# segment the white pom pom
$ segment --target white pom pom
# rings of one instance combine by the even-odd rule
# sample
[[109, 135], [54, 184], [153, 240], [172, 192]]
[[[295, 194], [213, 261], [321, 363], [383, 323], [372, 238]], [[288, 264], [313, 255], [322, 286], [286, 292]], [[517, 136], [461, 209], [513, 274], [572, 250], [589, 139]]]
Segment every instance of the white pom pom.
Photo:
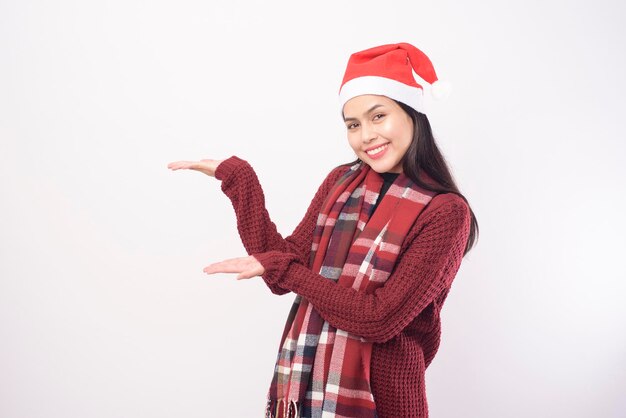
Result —
[[431, 93], [433, 97], [437, 100], [443, 100], [447, 99], [450, 95], [452, 90], [452, 84], [446, 81], [436, 80], [431, 86]]

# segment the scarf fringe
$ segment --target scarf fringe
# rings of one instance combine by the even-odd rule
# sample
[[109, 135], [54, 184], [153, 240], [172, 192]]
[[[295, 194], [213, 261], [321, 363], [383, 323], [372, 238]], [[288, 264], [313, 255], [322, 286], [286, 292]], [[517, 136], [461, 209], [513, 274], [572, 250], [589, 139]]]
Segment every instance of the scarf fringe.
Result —
[[[282, 398], [278, 400], [272, 400], [268, 399], [266, 406], [265, 418], [300, 418], [301, 409], [301, 405], [295, 400], [289, 400]], [[279, 415], [280, 406], [282, 409], [282, 414]]]

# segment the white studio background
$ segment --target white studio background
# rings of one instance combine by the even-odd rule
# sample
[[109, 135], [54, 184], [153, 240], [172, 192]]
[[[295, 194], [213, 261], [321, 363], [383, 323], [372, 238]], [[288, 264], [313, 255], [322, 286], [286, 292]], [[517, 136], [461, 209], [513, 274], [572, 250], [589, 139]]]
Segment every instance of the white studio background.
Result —
[[258, 278], [237, 282], [232, 275], [205, 276], [201, 269], [213, 261], [244, 255], [230, 204], [215, 179], [190, 171], [170, 172], [167, 162], [183, 159], [242, 157], [253, 165], [264, 187], [268, 211], [285, 236], [296, 226], [321, 181], [332, 167], [352, 159], [335, 97], [350, 53], [384, 43], [411, 42], [429, 54], [441, 78], [453, 82], [454, 90], [448, 101], [427, 103], [436, 137], [477, 216], [481, 234], [477, 245], [464, 260], [444, 309], [441, 349], [427, 373], [427, 397], [433, 418], [569, 417], [622, 417], [626, 415], [626, 313], [625, 232], [624, 98], [626, 94], [626, 32], [621, 1], [337, 2], [120, 1], [116, 2], [0, 0], [0, 416], [9, 418], [68, 417], [260, 417], [280, 337], [293, 295], [273, 296]]

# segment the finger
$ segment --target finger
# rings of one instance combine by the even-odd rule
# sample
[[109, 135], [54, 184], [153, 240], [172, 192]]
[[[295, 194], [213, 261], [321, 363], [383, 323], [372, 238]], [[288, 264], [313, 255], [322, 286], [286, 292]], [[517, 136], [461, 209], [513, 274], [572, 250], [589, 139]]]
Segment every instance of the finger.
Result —
[[208, 274], [221, 273], [240, 273], [243, 269], [239, 266], [228, 264], [224, 264], [220, 263], [218, 264], [212, 265], [205, 267], [203, 271]]
[[236, 279], [239, 280], [249, 279], [256, 276], [253, 271], [245, 271], [247, 272], [243, 272], [237, 275]]
[[245, 270], [246, 266], [239, 257], [235, 259], [230, 259], [215, 263], [211, 264], [204, 268], [204, 272], [209, 274], [214, 273], [220, 272], [229, 273], [239, 273]]
[[244, 271], [243, 271], [237, 276], [237, 280], [248, 279], [249, 279], [258, 275], [258, 271], [255, 269], [252, 270], [248, 269]]
[[191, 166], [195, 163], [191, 161], [176, 161], [168, 164], [168, 168], [173, 169], [171, 170], [186, 169], [191, 168]]

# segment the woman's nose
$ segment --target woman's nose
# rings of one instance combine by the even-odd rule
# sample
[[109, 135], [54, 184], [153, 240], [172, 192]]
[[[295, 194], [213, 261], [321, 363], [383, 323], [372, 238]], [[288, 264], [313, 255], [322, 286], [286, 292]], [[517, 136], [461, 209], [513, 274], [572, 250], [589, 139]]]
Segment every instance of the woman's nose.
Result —
[[361, 127], [361, 133], [362, 141], [367, 143], [374, 139], [376, 135], [373, 128], [367, 124], [363, 124]]

